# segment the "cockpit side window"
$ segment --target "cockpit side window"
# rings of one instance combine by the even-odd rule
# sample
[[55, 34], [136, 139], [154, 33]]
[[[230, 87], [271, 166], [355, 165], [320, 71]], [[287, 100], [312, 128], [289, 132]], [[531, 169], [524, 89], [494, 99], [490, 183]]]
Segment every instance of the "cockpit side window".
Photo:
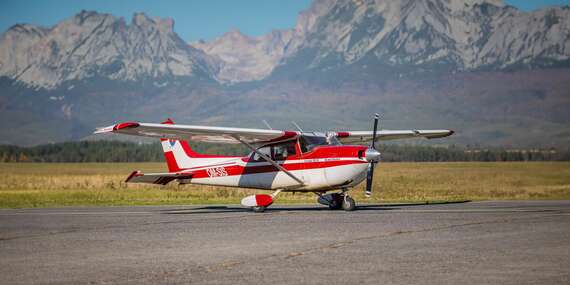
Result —
[[[292, 156], [296, 156], [296, 141], [290, 141], [288, 142], [266, 146], [259, 148], [258, 151], [268, 156], [272, 159], [277, 161], [278, 160], [284, 160]], [[250, 158], [254, 161], [265, 161], [260, 155], [254, 152]]]
[[288, 157], [297, 155], [296, 154], [295, 141], [291, 141], [283, 144], [274, 145], [273, 148], [273, 159], [276, 160], [284, 160]]
[[312, 150], [317, 146], [324, 145], [328, 145], [329, 143], [326, 138], [327, 137], [317, 136], [301, 136], [299, 139], [301, 151], [304, 152], [308, 152]]

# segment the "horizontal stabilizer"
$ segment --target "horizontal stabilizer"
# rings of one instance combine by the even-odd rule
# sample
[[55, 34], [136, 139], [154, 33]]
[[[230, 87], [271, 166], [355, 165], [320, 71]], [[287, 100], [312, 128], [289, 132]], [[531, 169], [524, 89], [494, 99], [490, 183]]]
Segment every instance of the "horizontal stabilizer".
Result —
[[125, 181], [127, 183], [143, 183], [154, 184], [165, 185], [174, 180], [179, 179], [189, 179], [192, 177], [192, 173], [188, 172], [180, 173], [151, 173], [145, 174], [139, 171], [133, 171]]

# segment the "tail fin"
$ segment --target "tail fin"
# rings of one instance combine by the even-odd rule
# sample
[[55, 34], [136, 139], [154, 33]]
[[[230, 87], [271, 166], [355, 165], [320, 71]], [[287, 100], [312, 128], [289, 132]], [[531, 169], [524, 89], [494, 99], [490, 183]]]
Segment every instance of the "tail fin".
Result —
[[[175, 141], [170, 141], [172, 140], [161, 138], [163, 139], [160, 139], [164, 154], [165, 158], [168, 168], [169, 172], [176, 172], [181, 170], [180, 166], [178, 164], [174, 155], [173, 149]], [[161, 123], [162, 124], [174, 124], [174, 123], [169, 117], [167, 120]]]
[[[229, 157], [221, 156], [200, 154], [192, 150], [188, 142], [187, 141], [166, 139], [164, 137], [161, 142], [166, 161], [168, 166], [169, 172], [176, 172], [193, 167], [204, 165], [216, 161], [227, 159]], [[161, 124], [175, 124], [170, 118], [165, 121]]]

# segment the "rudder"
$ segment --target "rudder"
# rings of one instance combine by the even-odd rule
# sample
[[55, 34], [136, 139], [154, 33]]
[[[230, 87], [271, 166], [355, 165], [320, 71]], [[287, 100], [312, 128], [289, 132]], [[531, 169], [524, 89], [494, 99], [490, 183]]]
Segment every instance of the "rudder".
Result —
[[[207, 164], [213, 160], [227, 159], [228, 157], [224, 156], [208, 155], [200, 154], [192, 150], [188, 142], [181, 140], [175, 140], [163, 138], [161, 142], [166, 161], [168, 166], [169, 172], [177, 172], [181, 170]], [[170, 118], [165, 121], [161, 124], [175, 124]]]

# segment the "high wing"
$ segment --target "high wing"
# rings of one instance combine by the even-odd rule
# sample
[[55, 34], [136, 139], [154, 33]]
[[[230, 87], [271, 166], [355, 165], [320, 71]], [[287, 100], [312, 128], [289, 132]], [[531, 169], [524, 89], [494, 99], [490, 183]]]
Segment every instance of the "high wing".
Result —
[[245, 142], [252, 144], [260, 144], [272, 142], [277, 142], [296, 138], [300, 133], [293, 131], [270, 130], [264, 129], [235, 128], [172, 124], [141, 123], [137, 122], [125, 122], [102, 128], [98, 128], [94, 134], [105, 133], [115, 133], [138, 136], [184, 140], [199, 142], [227, 143], [234, 144]]
[[141, 183], [156, 184], [165, 185], [174, 180], [179, 179], [189, 179], [192, 177], [192, 173], [188, 172], [178, 173], [152, 173], [144, 174], [139, 171], [133, 171], [128, 177], [125, 182], [128, 183]]
[[[446, 137], [451, 135], [455, 132], [452, 130], [381, 130], [377, 132], [377, 136], [376, 141], [381, 140], [394, 140], [398, 139], [419, 138], [425, 138], [429, 139], [440, 138]], [[339, 140], [344, 144], [357, 143], [363, 143], [372, 141], [373, 131], [349, 131], [347, 132], [337, 132], [336, 135]]]

